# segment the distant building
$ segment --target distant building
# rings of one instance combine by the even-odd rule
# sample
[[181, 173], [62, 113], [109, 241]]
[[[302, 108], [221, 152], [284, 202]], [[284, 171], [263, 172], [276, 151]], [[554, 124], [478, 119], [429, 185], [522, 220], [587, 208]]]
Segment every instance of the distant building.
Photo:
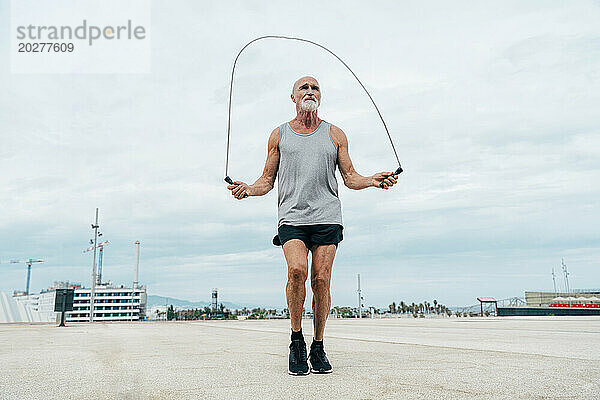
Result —
[[[147, 319], [150, 320], [166, 320], [167, 318], [167, 314], [168, 306], [166, 305], [154, 305], [152, 306], [147, 308]], [[175, 311], [178, 308], [174, 308]]]
[[600, 315], [600, 289], [585, 289], [583, 290], [575, 290], [568, 292], [525, 292], [526, 305], [522, 306], [497, 307], [497, 316], [538, 316], [579, 315], [583, 316], [588, 315]]
[[[133, 288], [121, 286], [116, 287], [109, 283], [96, 286], [95, 290], [94, 313], [94, 321], [134, 321], [141, 320], [145, 318], [147, 296], [145, 287]], [[88, 322], [90, 319], [90, 304], [91, 288], [75, 288], [74, 295], [73, 311], [66, 312], [66, 322]], [[50, 296], [54, 299], [54, 292], [48, 292]]]
[[577, 290], [574, 290], [570, 292], [543, 292], [525, 291], [525, 299], [527, 306], [535, 306], [542, 307], [557, 303], [561, 300], [569, 299], [582, 301], [588, 299], [592, 299], [592, 301], [598, 301], [596, 300], [600, 295], [600, 289], [581, 289]]
[[[90, 322], [90, 304], [91, 288], [82, 288], [80, 284], [74, 284], [59, 281], [54, 283], [52, 287], [38, 294], [26, 296], [18, 295], [13, 297], [14, 302], [28, 312], [21, 311], [17, 314], [15, 306], [9, 306], [9, 302], [5, 301], [6, 309], [14, 310], [10, 313], [20, 317], [9, 318], [6, 311], [5, 322], [58, 322], [59, 313], [54, 312], [54, 306], [56, 289], [63, 288], [74, 288], [74, 298], [73, 311], [66, 312], [66, 322]], [[109, 282], [95, 287], [94, 321], [136, 321], [146, 319], [146, 307], [147, 299], [146, 288], [142, 286], [135, 288], [116, 286]]]
[[[47, 322], [46, 320], [42, 320], [38, 312], [24, 302], [17, 302], [14, 297], [0, 291], [0, 323], [38, 322]], [[37, 300], [29, 300], [29, 302], [37, 304]], [[36, 295], [28, 296], [29, 297], [33, 297]]]
[[82, 288], [82, 287], [81, 283], [75, 283], [67, 281], [54, 281], [52, 287], [47, 290], [56, 289], [78, 289]]

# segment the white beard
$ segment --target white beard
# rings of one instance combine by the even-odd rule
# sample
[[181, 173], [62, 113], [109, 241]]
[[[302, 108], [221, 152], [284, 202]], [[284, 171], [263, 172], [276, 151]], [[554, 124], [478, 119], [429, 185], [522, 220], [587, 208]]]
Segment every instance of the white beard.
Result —
[[309, 100], [305, 98], [301, 101], [300, 108], [301, 110], [307, 112], [313, 112], [317, 110], [320, 104], [318, 100], [315, 97], [314, 101]]

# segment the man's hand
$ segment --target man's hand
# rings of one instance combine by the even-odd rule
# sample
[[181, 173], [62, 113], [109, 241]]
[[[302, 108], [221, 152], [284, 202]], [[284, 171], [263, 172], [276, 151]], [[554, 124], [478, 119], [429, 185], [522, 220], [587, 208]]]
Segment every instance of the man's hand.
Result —
[[388, 189], [392, 186], [397, 183], [397, 179], [393, 176], [393, 172], [380, 172], [375, 174], [371, 177], [372, 181], [372, 186], [376, 187], [380, 187], [380, 185], [383, 181], [383, 189]]
[[241, 181], [234, 181], [232, 185], [228, 185], [226, 189], [231, 190], [232, 194], [236, 199], [240, 200], [250, 196], [262, 196], [268, 193], [273, 188], [277, 173], [279, 164], [279, 151], [278, 146], [280, 134], [280, 130], [278, 126], [273, 131], [269, 137], [267, 151], [267, 158], [263, 172], [263, 174], [251, 186]]
[[231, 190], [232, 194], [236, 199], [240, 200], [245, 198], [251, 195], [251, 190], [250, 186], [243, 182], [239, 181], [234, 181], [234, 185], [229, 185], [228, 184], [227, 189]]

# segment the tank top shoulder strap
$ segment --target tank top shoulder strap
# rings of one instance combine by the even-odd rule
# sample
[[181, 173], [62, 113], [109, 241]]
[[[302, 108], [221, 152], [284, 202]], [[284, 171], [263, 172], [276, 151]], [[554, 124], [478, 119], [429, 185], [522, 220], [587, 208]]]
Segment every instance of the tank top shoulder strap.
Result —
[[279, 128], [280, 130], [278, 143], [279, 145], [282, 141], [282, 137], [283, 138], [287, 129], [287, 123], [284, 123], [279, 126]]
[[287, 123], [284, 123], [279, 126], [280, 131], [280, 135], [285, 131], [287, 127]]

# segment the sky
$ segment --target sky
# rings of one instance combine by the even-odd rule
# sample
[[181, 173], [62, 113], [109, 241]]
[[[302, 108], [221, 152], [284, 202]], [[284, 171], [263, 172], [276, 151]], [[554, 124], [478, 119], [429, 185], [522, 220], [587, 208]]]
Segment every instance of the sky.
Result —
[[[570, 288], [600, 288], [600, 23], [600, 1], [409, 2], [405, 1], [358, 2], [150, 1], [151, 73], [134, 74], [11, 74], [8, 39], [0, 42], [0, 262], [0, 291], [24, 290], [27, 266], [4, 263], [12, 259], [40, 258], [46, 261], [32, 267], [31, 292], [36, 292], [62, 279], [90, 286], [92, 258], [87, 252], [95, 209], [99, 207], [101, 231], [110, 244], [105, 248], [104, 277], [118, 284], [132, 284], [136, 240], [141, 241], [140, 280], [152, 294], [206, 302], [215, 287], [224, 301], [284, 307], [287, 272], [281, 249], [270, 244], [278, 222], [276, 189], [265, 196], [235, 201], [226, 189], [224, 174], [229, 78], [234, 57], [244, 44], [256, 37], [269, 34], [299, 36], [326, 45], [348, 63], [370, 91], [388, 125], [405, 171], [393, 189], [354, 191], [344, 187], [338, 172], [345, 232], [332, 271], [332, 305], [356, 305], [356, 276], [360, 273], [365, 305], [386, 306], [392, 302], [437, 301], [447, 305], [474, 305], [478, 296], [505, 298], [523, 295], [525, 290], [553, 290], [552, 267], [556, 270], [559, 290], [565, 286], [559, 267], [563, 256], [568, 267]], [[343, 129], [348, 136], [350, 155], [358, 172], [365, 175], [397, 168], [382, 122], [365, 94], [347, 70], [324, 50], [301, 43], [266, 40], [251, 45], [239, 58], [234, 87], [229, 175], [251, 184], [263, 170], [268, 135], [275, 127], [295, 117], [290, 95], [293, 82], [303, 75], [315, 75], [323, 90], [319, 116]], [[10, 36], [8, 1], [0, 0], [0, 37]]]

